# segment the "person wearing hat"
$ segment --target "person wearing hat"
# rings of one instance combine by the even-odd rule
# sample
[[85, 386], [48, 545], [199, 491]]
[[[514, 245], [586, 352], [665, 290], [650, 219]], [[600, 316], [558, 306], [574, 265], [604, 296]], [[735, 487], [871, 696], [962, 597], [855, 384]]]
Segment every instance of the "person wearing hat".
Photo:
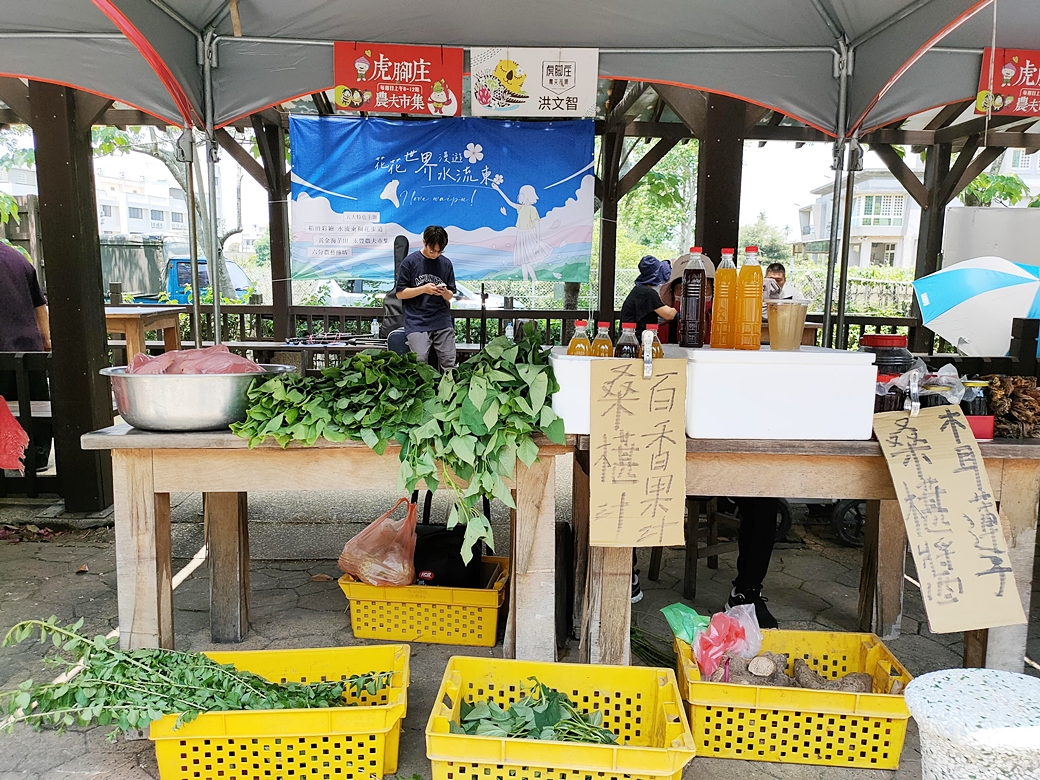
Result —
[[638, 339], [648, 324], [656, 324], [659, 318], [668, 321], [673, 320], [677, 313], [675, 308], [664, 304], [657, 289], [668, 272], [664, 264], [652, 255], [646, 255], [640, 261], [638, 266], [639, 272], [633, 288], [624, 301], [621, 311], [621, 322], [636, 322], [636, 334]]
[[[683, 274], [693, 256], [689, 254], [684, 254], [670, 264], [670, 273], [659, 289], [659, 295], [664, 305], [672, 307], [678, 311], [681, 307]], [[659, 339], [664, 343], [678, 343], [678, 324], [676, 319], [659, 328]], [[715, 266], [705, 253], [700, 255], [703, 264], [708, 285], [705, 294], [709, 300], [712, 295]]]

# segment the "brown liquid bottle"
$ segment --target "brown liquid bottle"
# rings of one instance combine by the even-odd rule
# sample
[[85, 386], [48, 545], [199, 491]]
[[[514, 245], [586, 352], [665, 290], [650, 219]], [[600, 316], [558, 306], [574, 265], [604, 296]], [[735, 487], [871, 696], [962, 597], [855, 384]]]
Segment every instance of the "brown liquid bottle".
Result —
[[679, 329], [679, 346], [691, 348], [703, 347], [706, 339], [710, 341], [710, 335], [707, 331], [706, 292], [706, 276], [701, 254], [701, 247], [691, 247], [690, 252], [690, 259], [683, 273]]
[[638, 358], [640, 355], [640, 345], [635, 334], [636, 323], [622, 323], [622, 333], [614, 349], [614, 357], [623, 358]]

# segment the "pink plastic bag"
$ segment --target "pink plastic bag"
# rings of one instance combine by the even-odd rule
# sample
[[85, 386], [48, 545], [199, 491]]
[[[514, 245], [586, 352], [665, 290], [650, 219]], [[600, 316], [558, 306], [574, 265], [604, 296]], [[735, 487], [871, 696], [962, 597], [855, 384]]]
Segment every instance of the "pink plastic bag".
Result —
[[745, 629], [737, 619], [723, 613], [715, 613], [712, 617], [708, 629], [697, 635], [694, 650], [694, 655], [702, 679], [707, 679], [715, 671], [724, 655], [741, 655], [747, 645]]
[[[404, 586], [415, 584], [414, 558], [416, 539], [417, 505], [402, 497], [395, 506], [347, 542], [338, 560], [340, 570], [367, 584], [381, 586]], [[390, 517], [402, 504], [408, 504], [406, 517], [396, 520]]]
[[215, 345], [202, 349], [169, 351], [155, 358], [139, 353], [132, 358], [128, 366], [127, 373], [134, 374], [219, 374], [256, 373], [264, 371], [258, 364], [244, 357], [230, 353], [226, 345]]

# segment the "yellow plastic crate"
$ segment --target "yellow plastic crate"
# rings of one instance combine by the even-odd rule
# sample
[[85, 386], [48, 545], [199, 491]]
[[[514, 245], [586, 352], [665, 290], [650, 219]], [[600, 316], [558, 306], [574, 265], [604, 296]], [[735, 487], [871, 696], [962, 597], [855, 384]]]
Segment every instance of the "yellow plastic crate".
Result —
[[356, 638], [364, 638], [484, 647], [493, 647], [496, 642], [499, 610], [504, 602], [508, 583], [509, 559], [485, 556], [484, 564], [499, 565], [499, 574], [489, 588], [457, 588], [422, 586], [384, 587], [365, 584], [344, 573], [338, 583], [350, 602], [352, 632]]
[[175, 730], [176, 715], [168, 715], [150, 726], [162, 780], [218, 780], [228, 778], [311, 778], [325, 780], [363, 780], [396, 772], [401, 722], [406, 714], [410, 650], [407, 645], [264, 651], [213, 652], [205, 654], [219, 663], [229, 664], [276, 682], [309, 682], [344, 680], [351, 675], [393, 670], [392, 684], [373, 695], [344, 693], [352, 706], [341, 708], [233, 711], [205, 713]]
[[689, 717], [699, 755], [708, 757], [895, 770], [898, 766], [909, 716], [902, 694], [890, 694], [894, 681], [900, 680], [904, 689], [912, 677], [875, 634], [862, 633], [768, 630], [763, 631], [763, 652], [790, 653], [790, 674], [795, 657], [802, 657], [814, 671], [825, 677], [837, 678], [852, 672], [866, 672], [872, 675], [874, 693], [866, 694], [702, 682], [690, 645], [676, 638], [680, 690], [689, 707]]
[[[456, 656], [449, 660], [426, 730], [427, 756], [431, 760], [433, 780], [623, 780], [680, 780], [683, 767], [696, 753], [673, 670], [633, 667], [544, 663]], [[522, 697], [520, 689], [531, 677], [568, 695], [580, 709], [597, 710], [603, 714], [603, 725], [619, 736], [619, 745], [607, 745], [474, 736], [450, 733], [450, 722], [458, 721], [460, 702], [486, 701], [490, 697], [505, 708]]]

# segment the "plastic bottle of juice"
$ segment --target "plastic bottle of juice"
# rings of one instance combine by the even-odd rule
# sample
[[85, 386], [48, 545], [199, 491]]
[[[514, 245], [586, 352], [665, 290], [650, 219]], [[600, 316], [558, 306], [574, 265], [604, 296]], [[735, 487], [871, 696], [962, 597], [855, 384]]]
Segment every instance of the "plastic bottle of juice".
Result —
[[761, 343], [763, 273], [758, 260], [758, 246], [748, 246], [746, 250], [745, 262], [740, 269], [737, 282], [737, 293], [735, 339], [735, 348], [745, 350], [759, 350]]
[[640, 345], [635, 334], [636, 323], [622, 323], [622, 333], [614, 349], [614, 357], [623, 358], [638, 358], [640, 355]]
[[596, 334], [591, 346], [591, 355], [594, 357], [612, 357], [614, 354], [614, 347], [609, 334], [609, 322], [599, 322]]
[[701, 257], [702, 247], [691, 247], [690, 252], [690, 259], [683, 273], [678, 343], [683, 347], [698, 348], [703, 346], [706, 336], [711, 337], [705, 330], [707, 313], [705, 304], [706, 300], [705, 270]]
[[[646, 331], [653, 333], [651, 352], [652, 350], [651, 359], [659, 359], [664, 357], [663, 348], [658, 336], [658, 325], [654, 324], [650, 324], [646, 326]], [[641, 343], [638, 357], [643, 358], [643, 348]]]
[[732, 349], [735, 345], [735, 316], [737, 281], [737, 271], [733, 260], [734, 252], [733, 248], [721, 249], [721, 260], [715, 274], [712, 313], [710, 347], [717, 349]]
[[575, 323], [575, 328], [567, 349], [567, 354], [574, 356], [589, 356], [591, 352], [591, 345], [586, 331], [587, 325], [587, 321], [578, 319]]

